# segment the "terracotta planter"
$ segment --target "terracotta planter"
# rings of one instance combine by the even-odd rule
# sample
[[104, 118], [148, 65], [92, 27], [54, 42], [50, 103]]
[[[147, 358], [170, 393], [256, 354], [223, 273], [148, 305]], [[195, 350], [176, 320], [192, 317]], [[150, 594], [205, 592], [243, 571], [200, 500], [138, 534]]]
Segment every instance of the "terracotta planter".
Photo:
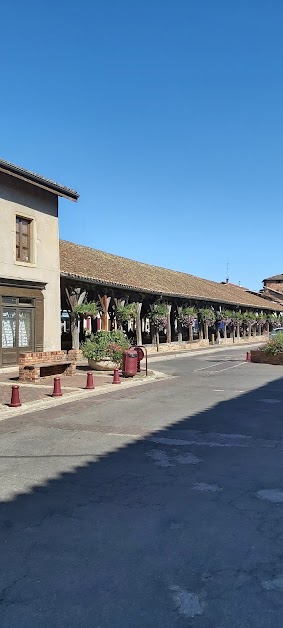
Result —
[[101, 371], [113, 371], [117, 366], [115, 363], [111, 362], [109, 358], [105, 358], [105, 359], [98, 361], [91, 359], [88, 360], [89, 367], [94, 370]]

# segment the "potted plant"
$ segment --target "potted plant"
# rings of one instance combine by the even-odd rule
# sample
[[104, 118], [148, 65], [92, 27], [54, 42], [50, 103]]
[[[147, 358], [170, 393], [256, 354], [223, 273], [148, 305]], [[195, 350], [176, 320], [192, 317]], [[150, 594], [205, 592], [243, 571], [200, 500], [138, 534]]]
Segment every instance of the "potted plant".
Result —
[[74, 311], [79, 315], [85, 318], [89, 317], [96, 318], [99, 312], [99, 308], [96, 302], [86, 302], [75, 306]]
[[115, 331], [100, 331], [95, 334], [93, 334], [81, 344], [81, 347], [84, 357], [88, 359], [89, 367], [95, 370], [110, 371], [118, 367], [116, 366], [121, 363], [123, 352], [125, 349], [129, 348], [130, 344], [126, 336], [122, 330]]
[[194, 323], [197, 319], [197, 312], [195, 308], [193, 307], [186, 307], [184, 308], [183, 308], [178, 318], [178, 319], [182, 326], [188, 328], [189, 330], [189, 339], [191, 343], [193, 340], [193, 327]]
[[216, 318], [216, 316], [215, 311], [211, 308], [203, 308], [199, 310], [199, 313], [200, 321], [204, 324], [205, 328], [205, 335], [207, 339], [208, 337], [208, 328], [213, 326], [215, 322]]
[[134, 303], [129, 303], [131, 304], [122, 305], [118, 305], [116, 309], [116, 313], [119, 324], [122, 325], [123, 323], [127, 323], [135, 319], [137, 313], [136, 308], [136, 304]]
[[167, 305], [164, 303], [159, 303], [152, 306], [149, 318], [154, 328], [156, 334], [157, 352], [159, 349], [159, 332], [167, 327]]

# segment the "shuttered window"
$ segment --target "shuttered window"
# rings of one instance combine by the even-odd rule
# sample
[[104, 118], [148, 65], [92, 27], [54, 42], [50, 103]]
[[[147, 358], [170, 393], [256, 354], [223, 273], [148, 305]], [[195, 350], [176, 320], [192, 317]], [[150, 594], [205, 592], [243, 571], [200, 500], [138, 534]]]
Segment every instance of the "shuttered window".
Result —
[[16, 218], [16, 258], [18, 261], [29, 262], [31, 261], [31, 223], [32, 221], [22, 217], [18, 216]]

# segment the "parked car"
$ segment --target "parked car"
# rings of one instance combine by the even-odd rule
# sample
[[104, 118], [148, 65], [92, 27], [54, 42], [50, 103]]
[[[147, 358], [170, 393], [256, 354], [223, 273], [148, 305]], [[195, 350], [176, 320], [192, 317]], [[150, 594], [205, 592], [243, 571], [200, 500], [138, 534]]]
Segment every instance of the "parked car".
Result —
[[274, 329], [270, 334], [270, 338], [274, 338], [278, 333], [283, 333], [283, 327], [278, 327]]

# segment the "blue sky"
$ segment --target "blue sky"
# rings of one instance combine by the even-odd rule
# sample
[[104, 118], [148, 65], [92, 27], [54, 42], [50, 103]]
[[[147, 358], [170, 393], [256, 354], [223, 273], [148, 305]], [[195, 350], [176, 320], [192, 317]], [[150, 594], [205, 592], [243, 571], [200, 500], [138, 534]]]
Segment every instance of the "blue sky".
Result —
[[258, 290], [264, 277], [282, 272], [282, 211], [283, 91], [282, 72], [283, 50], [283, 0], [81, 0], [51, 0], [47, 2], [12, 0], [1, 7], [1, 156], [11, 161], [77, 189], [81, 195], [78, 204], [60, 200], [60, 234], [62, 238], [150, 263], [180, 270], [218, 281], [225, 280], [227, 261], [231, 281]]

